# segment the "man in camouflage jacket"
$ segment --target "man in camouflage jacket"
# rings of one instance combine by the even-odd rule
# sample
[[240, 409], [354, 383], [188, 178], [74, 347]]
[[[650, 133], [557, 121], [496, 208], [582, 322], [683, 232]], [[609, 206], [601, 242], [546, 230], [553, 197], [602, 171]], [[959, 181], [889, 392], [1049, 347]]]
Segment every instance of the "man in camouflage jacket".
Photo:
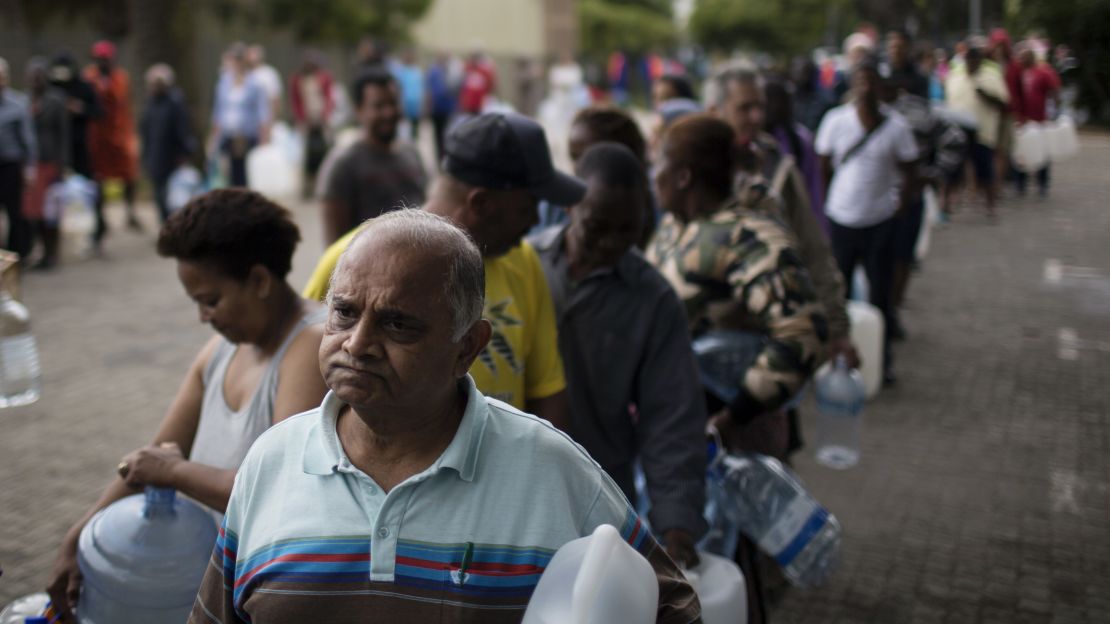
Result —
[[746, 374], [738, 396], [729, 407], [732, 424], [741, 427], [761, 415], [776, 411], [799, 392], [820, 361], [828, 335], [827, 317], [797, 252], [795, 239], [778, 220], [758, 213], [776, 214], [778, 209], [762, 187], [756, 186], [728, 202], [710, 216], [683, 223], [670, 214], [665, 216], [646, 255], [674, 287], [685, 306], [694, 337], [714, 328], [753, 332], [767, 337], [763, 348]]

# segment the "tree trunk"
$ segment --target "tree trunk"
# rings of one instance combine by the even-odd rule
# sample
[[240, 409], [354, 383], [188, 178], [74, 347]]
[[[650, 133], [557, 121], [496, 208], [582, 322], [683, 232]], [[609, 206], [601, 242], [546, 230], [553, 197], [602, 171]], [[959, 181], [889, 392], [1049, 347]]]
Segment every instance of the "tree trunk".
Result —
[[4, 32], [4, 43], [3, 47], [4, 55], [10, 66], [10, 76], [13, 86], [23, 84], [24, 80], [23, 69], [31, 55], [31, 28], [21, 0], [0, 0], [0, 32]]

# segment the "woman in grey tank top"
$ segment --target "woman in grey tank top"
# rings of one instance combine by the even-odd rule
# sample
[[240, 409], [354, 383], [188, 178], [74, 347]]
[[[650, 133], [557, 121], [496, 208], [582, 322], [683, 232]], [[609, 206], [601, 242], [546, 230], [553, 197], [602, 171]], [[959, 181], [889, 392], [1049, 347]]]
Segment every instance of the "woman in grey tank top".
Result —
[[195, 199], [165, 223], [158, 240], [158, 254], [176, 259], [178, 278], [198, 308], [199, 319], [218, 332], [198, 353], [151, 444], [127, 454], [118, 465], [118, 474], [94, 506], [68, 531], [61, 545], [48, 590], [54, 605], [64, 610], [76, 603], [81, 581], [76, 558], [77, 539], [82, 528], [98, 510], [149, 485], [173, 488], [221, 513], [226, 507], [236, 470], [253, 441], [273, 423], [319, 405], [326, 391], [317, 360], [325, 309], [299, 296], [286, 280], [300, 234], [288, 211], [255, 192], [239, 189], [212, 191]]

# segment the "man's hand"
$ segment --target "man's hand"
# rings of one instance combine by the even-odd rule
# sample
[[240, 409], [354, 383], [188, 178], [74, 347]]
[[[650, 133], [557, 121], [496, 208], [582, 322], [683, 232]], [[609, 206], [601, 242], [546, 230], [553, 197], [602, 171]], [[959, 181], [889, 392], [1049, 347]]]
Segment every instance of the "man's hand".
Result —
[[164, 442], [158, 446], [148, 446], [135, 450], [124, 457], [121, 463], [127, 463], [127, 468], [121, 475], [127, 485], [133, 487], [141, 487], [147, 485], [159, 487], [174, 487], [173, 474], [175, 467], [185, 461], [181, 450], [175, 442]]
[[689, 569], [697, 566], [700, 562], [693, 539], [684, 529], [669, 529], [664, 532], [663, 537], [666, 552], [677, 565], [684, 569]]
[[729, 409], [726, 407], [709, 416], [707, 424], [707, 433], [719, 438], [723, 444], [730, 439], [733, 429], [733, 421]]
[[834, 361], [837, 356], [844, 355], [850, 368], [858, 369], [861, 364], [861, 359], [855, 346], [849, 337], [843, 337], [830, 341], [829, 346], [829, 360]]

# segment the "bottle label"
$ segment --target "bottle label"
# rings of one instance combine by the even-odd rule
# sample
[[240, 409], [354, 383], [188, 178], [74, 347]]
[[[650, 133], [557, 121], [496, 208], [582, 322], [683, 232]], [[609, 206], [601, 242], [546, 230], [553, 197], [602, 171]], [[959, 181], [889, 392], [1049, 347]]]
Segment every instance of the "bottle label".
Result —
[[772, 555], [781, 566], [786, 567], [804, 549], [823, 526], [828, 518], [828, 512], [815, 501], [807, 496], [797, 496], [786, 508], [777, 520], [757, 542], [765, 552]]
[[864, 404], [864, 400], [860, 399], [855, 401], [838, 401], [818, 396], [816, 399], [816, 404], [819, 412], [823, 414], [837, 416], [854, 417], [863, 411]]

